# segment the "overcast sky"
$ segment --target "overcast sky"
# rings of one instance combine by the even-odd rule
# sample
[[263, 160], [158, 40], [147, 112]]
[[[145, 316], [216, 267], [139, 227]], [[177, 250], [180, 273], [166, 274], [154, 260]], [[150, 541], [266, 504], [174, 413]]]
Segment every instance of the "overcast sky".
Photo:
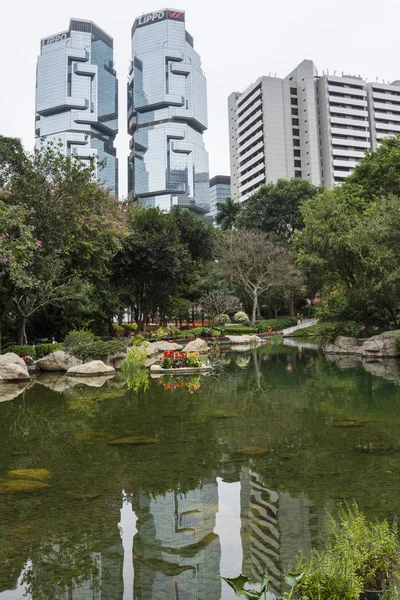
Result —
[[[227, 112], [227, 96], [233, 91], [241, 91], [259, 76], [270, 74], [285, 77], [303, 58], [312, 59], [320, 72], [359, 74], [371, 81], [392, 81], [400, 78], [399, 44], [400, 0], [246, 0], [181, 0], [169, 8], [186, 10], [186, 28], [194, 36], [195, 48], [200, 54], [208, 82], [208, 101], [209, 127], [205, 138], [210, 157], [210, 175], [229, 174], [229, 158]], [[130, 30], [135, 17], [165, 7], [164, 3], [145, 0], [0, 0], [0, 135], [21, 137], [26, 149], [32, 149], [34, 141], [35, 79], [36, 60], [40, 50], [40, 39], [68, 28], [70, 17], [92, 20], [114, 38], [114, 53], [120, 89], [119, 124], [120, 133], [117, 138], [117, 149], [120, 162], [120, 194], [126, 195], [126, 159], [129, 139], [126, 133], [126, 85], [130, 56]]]

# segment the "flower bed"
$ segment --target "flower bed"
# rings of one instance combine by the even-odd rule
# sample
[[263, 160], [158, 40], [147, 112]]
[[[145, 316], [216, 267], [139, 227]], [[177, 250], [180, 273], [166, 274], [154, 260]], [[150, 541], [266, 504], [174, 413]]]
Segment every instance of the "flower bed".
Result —
[[160, 360], [160, 367], [164, 369], [194, 368], [197, 368], [203, 366], [201, 361], [199, 352], [178, 352], [171, 350], [167, 350], [169, 351], [164, 352]]

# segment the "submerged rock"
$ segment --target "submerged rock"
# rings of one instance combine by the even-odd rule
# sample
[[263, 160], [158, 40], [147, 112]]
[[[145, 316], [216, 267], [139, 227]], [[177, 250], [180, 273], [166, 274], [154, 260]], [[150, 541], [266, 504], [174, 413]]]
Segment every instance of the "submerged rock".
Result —
[[0, 482], [0, 494], [17, 493], [28, 493], [41, 492], [46, 490], [51, 487], [49, 484], [38, 481], [24, 480], [13, 480], [2, 482]]
[[249, 446], [251, 447], [246, 447], [238, 450], [237, 453], [242, 455], [251, 457], [258, 456], [263, 456], [267, 454], [267, 450], [265, 448], [257, 447]]
[[212, 414], [210, 418], [213, 419], [226, 419], [239, 418], [239, 415], [231, 413], [221, 412], [217, 412], [213, 414]]
[[86, 493], [75, 490], [69, 490], [71, 491], [66, 491], [66, 495], [70, 496], [75, 500], [80, 500], [87, 501], [92, 500], [100, 496], [100, 494], [92, 493]]
[[8, 471], [8, 477], [16, 477], [34, 480], [41, 480], [46, 479], [50, 477], [50, 473], [47, 469], [39, 468], [28, 468], [24, 469], [16, 469]]
[[111, 445], [131, 445], [135, 446], [156, 444], [160, 443], [160, 439], [144, 436], [133, 436], [129, 437], [121, 438], [110, 442]]
[[76, 433], [74, 437], [79, 441], [93, 442], [100, 441], [111, 441], [117, 439], [119, 436], [115, 434], [110, 434], [99, 432], [84, 432], [80, 433]]
[[393, 448], [389, 444], [382, 442], [368, 442], [370, 443], [359, 444], [356, 448], [357, 451], [362, 453], [369, 454], [385, 454], [393, 452]]

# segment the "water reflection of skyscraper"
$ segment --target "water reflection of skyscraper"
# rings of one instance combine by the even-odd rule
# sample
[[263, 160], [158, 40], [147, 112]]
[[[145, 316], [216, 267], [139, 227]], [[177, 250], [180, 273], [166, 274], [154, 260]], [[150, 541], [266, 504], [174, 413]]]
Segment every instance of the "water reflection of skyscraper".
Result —
[[218, 495], [217, 482], [214, 480], [204, 481], [201, 487], [182, 494], [171, 491], [162, 496], [152, 497], [148, 494], [140, 492], [133, 497], [133, 508], [138, 518], [136, 525], [137, 529], [133, 545], [134, 583], [134, 600], [159, 600], [166, 599], [193, 600], [220, 599], [221, 581], [219, 577], [220, 548], [218, 536], [214, 532], [216, 514], [218, 509]]

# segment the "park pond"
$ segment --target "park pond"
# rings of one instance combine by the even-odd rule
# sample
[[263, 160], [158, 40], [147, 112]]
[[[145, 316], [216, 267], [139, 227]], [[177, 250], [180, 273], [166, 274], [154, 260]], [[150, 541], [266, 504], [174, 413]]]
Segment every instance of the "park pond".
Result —
[[355, 358], [326, 357], [311, 344], [288, 342], [291, 346], [271, 342], [258, 349], [221, 352], [215, 372], [206, 375], [150, 378], [148, 371], [127, 379], [123, 375], [85, 382], [57, 374], [43, 374], [17, 395], [0, 398], [0, 600], [190, 600], [233, 599], [233, 592], [219, 577], [245, 574], [256, 582], [267, 564], [275, 593], [280, 589], [281, 574], [293, 565], [297, 554], [322, 544], [325, 511], [335, 512], [340, 502], [355, 500], [369, 518], [392, 519], [399, 514], [398, 492], [400, 483], [400, 381], [397, 361], [363, 364]]

